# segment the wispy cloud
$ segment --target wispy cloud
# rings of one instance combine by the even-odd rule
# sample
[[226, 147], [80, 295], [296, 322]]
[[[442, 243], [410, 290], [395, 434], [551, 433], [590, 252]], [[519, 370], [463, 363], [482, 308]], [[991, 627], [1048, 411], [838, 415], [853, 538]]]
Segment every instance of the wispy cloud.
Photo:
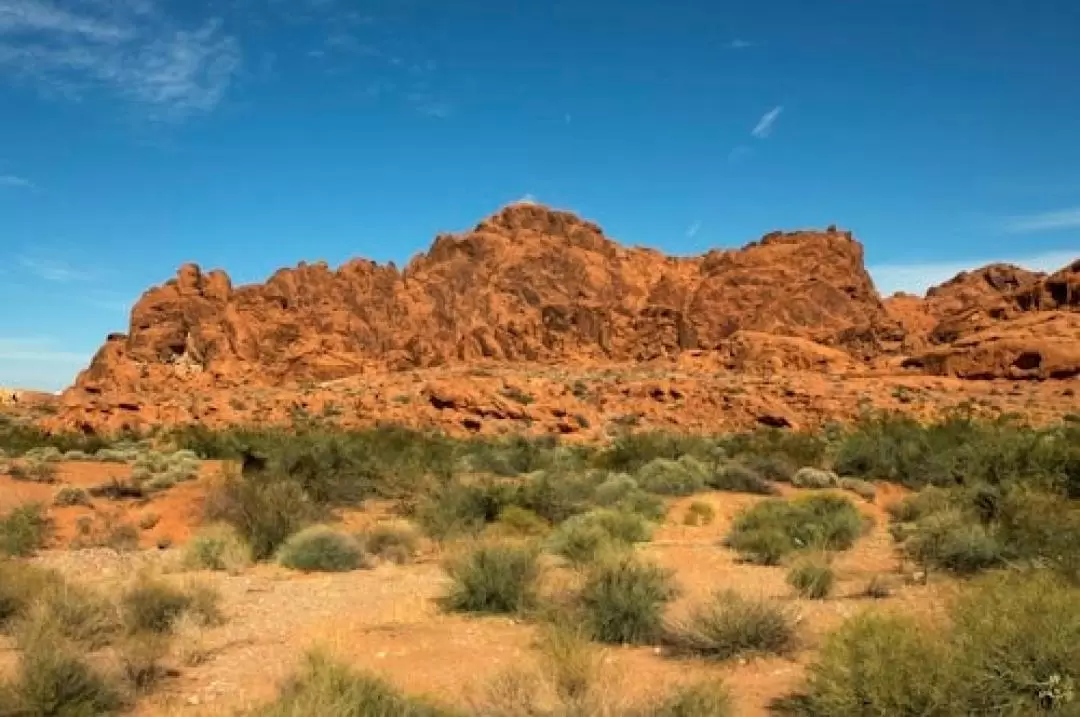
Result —
[[223, 98], [242, 62], [238, 40], [224, 32], [221, 19], [209, 18], [196, 25], [183, 25], [170, 16], [153, 0], [86, 0], [63, 7], [48, 0], [0, 0], [0, 74], [34, 85], [47, 95], [78, 99], [96, 90], [107, 89], [147, 110], [153, 118], [174, 119], [214, 109]]
[[20, 266], [39, 278], [50, 282], [65, 283], [73, 281], [85, 281], [93, 277], [91, 273], [71, 267], [61, 262], [47, 259], [40, 259], [23, 256], [18, 259]]
[[917, 294], [922, 294], [929, 288], [947, 281], [963, 271], [967, 271], [993, 263], [1003, 263], [1012, 264], [1035, 271], [1052, 272], [1065, 266], [1080, 257], [1080, 246], [1075, 250], [1059, 250], [1018, 257], [986, 257], [955, 261], [870, 265], [868, 269], [879, 291], [885, 296], [900, 291]]
[[55, 340], [44, 338], [0, 338], [0, 360], [15, 361], [27, 361], [72, 364], [87, 364], [92, 355], [90, 352], [75, 352], [55, 349]]
[[31, 189], [35, 188], [35, 184], [31, 181], [23, 177], [12, 175], [0, 175], [0, 188], [4, 187], [15, 188]]
[[1029, 233], [1033, 232], [1080, 228], [1080, 207], [1012, 218], [1006, 225], [1007, 230], [1014, 233]]
[[765, 113], [759, 120], [750, 133], [756, 138], [761, 139], [767, 138], [771, 133], [774, 125], [783, 111], [783, 106], [778, 105]]
[[702, 226], [702, 222], [698, 220], [692, 223], [687, 229], [685, 233], [687, 238], [691, 238], [695, 237], [700, 230]]
[[515, 204], [536, 204], [539, 202], [534, 195], [530, 193], [528, 193], [513, 202]]
[[756, 45], [752, 42], [736, 38], [725, 44], [724, 47], [730, 50], [739, 50], [751, 48]]

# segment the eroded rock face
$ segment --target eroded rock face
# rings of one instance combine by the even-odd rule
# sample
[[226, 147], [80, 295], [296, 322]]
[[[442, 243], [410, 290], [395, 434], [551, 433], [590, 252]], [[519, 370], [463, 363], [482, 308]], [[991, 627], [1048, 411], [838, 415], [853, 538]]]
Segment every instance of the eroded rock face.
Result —
[[[669, 257], [650, 249], [625, 247], [606, 237], [595, 223], [538, 205], [515, 204], [503, 209], [466, 233], [441, 235], [402, 269], [357, 259], [333, 270], [321, 262], [278, 271], [263, 284], [235, 287], [225, 273], [186, 265], [166, 284], [148, 290], [133, 308], [128, 334], [111, 334], [47, 423], [55, 429], [104, 430], [193, 421], [213, 423], [282, 421], [297, 413], [323, 412], [350, 426], [386, 420], [483, 433], [525, 429], [581, 434], [631, 420], [702, 430], [764, 425], [795, 426], [848, 417], [858, 408], [840, 383], [862, 377], [876, 390], [875, 376], [1043, 379], [1078, 375], [1080, 335], [1080, 261], [1048, 277], [1003, 264], [963, 273], [922, 297], [896, 296], [882, 302], [864, 266], [862, 247], [847, 231], [773, 233], [738, 250], [714, 250], [700, 257]], [[531, 403], [522, 403], [469, 372], [487, 367], [525, 379], [539, 371], [551, 374]], [[569, 389], [570, 375], [589, 376], [593, 366], [610, 377], [607, 387], [585, 400]], [[720, 377], [757, 386], [748, 392], [715, 386]], [[632, 387], [619, 382], [639, 368], [645, 372]], [[671, 383], [653, 385], [651, 375]]]
[[279, 271], [264, 284], [234, 288], [223, 271], [204, 273], [195, 265], [181, 266], [176, 279], [146, 292], [133, 309], [129, 334], [111, 337], [75, 386], [90, 393], [151, 391], [164, 385], [227, 386], [235, 382], [281, 384], [332, 380], [383, 367], [398, 370], [474, 361], [647, 360], [695, 349], [718, 350], [740, 330], [803, 338], [861, 357], [879, 352], [881, 338], [895, 331], [863, 266], [862, 247], [846, 232], [773, 234], [738, 251], [715, 251], [698, 258], [670, 258], [648, 249], [627, 249], [605, 237], [599, 227], [573, 215], [534, 205], [514, 205], [483, 221], [471, 233], [438, 236], [428, 253], [415, 257], [403, 271], [358, 259], [334, 271], [323, 265], [306, 265]]

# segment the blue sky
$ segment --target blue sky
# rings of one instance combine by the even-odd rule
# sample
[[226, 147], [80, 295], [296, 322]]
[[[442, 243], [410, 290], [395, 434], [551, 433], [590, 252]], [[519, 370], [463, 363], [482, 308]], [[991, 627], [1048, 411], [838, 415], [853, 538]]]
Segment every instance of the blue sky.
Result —
[[357, 255], [403, 263], [441, 231], [466, 229], [505, 203], [524, 197], [579, 211], [619, 240], [685, 254], [746, 243], [771, 230], [837, 224], [857, 232], [880, 290], [921, 290], [963, 269], [1001, 259], [1051, 269], [1080, 254], [1080, 2], [1070, 0], [774, 0], [768, 3], [703, 0], [554, 0], [526, 3], [485, 0], [227, 0], [0, 0], [0, 384], [58, 388], [69, 383], [109, 331], [126, 331], [128, 307], [145, 287], [166, 280], [184, 260], [227, 269], [238, 283], [262, 280], [279, 267], [321, 258], [335, 264]]

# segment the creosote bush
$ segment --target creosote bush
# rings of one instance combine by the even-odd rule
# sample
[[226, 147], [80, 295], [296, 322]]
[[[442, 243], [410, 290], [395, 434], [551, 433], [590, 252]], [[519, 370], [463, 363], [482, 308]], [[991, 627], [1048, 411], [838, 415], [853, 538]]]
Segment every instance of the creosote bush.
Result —
[[327, 526], [315, 525], [304, 529], [288, 538], [278, 551], [277, 558], [278, 562], [285, 567], [308, 572], [343, 572], [357, 569], [363, 566], [365, 561], [363, 547], [358, 540], [350, 535], [338, 532]]
[[600, 509], [571, 517], [558, 526], [547, 539], [548, 549], [574, 563], [581, 564], [593, 560], [601, 553], [610, 549], [629, 548], [633, 543], [648, 541], [651, 532], [649, 524], [639, 515], [616, 510]]
[[462, 554], [449, 558], [444, 567], [452, 582], [449, 591], [441, 600], [445, 609], [458, 612], [495, 613], [518, 613], [533, 607], [536, 601], [537, 582], [540, 574], [538, 547], [529, 544], [493, 543], [476, 545]]
[[0, 555], [23, 557], [32, 555], [44, 546], [53, 535], [54, 525], [41, 503], [24, 503], [0, 517]]
[[209, 522], [223, 522], [233, 526], [249, 545], [255, 560], [270, 558], [287, 538], [313, 522], [318, 512], [301, 485], [294, 481], [269, 477], [226, 474], [210, 489], [205, 502], [205, 519]]
[[830, 550], [845, 550], [851, 547], [864, 530], [863, 519], [849, 498], [828, 493], [804, 495], [792, 500], [768, 499], [757, 504], [736, 517], [732, 530], [727, 539], [729, 546], [738, 551], [747, 559], [764, 565], [775, 565], [792, 551], [807, 548], [816, 548]]
[[234, 527], [225, 524], [205, 526], [190, 539], [184, 547], [183, 556], [183, 564], [186, 568], [198, 570], [224, 571], [235, 574], [240, 572], [252, 562], [251, 551]]
[[590, 566], [580, 594], [580, 601], [587, 625], [596, 639], [608, 643], [647, 644], [660, 638], [664, 608], [678, 593], [671, 571], [641, 559], [631, 554], [611, 554]]
[[393, 523], [380, 523], [361, 535], [359, 539], [364, 551], [369, 555], [400, 564], [408, 563], [416, 556], [419, 550], [419, 537], [415, 530], [407, 524]]
[[787, 581], [801, 597], [813, 599], [825, 599], [831, 594], [835, 580], [835, 575], [832, 568], [826, 559], [817, 556], [804, 558], [793, 565], [787, 575]]
[[684, 524], [690, 526], [699, 526], [711, 524], [715, 518], [715, 510], [711, 504], [701, 501], [694, 501], [688, 507], [683, 520]]
[[726, 660], [750, 654], [789, 654], [794, 648], [797, 641], [795, 625], [792, 617], [784, 607], [774, 602], [744, 597], [732, 590], [719, 590], [705, 604], [697, 606], [685, 620], [671, 622], [664, 630], [664, 642], [674, 654], [700, 657], [716, 660]]
[[884, 616], [871, 611], [850, 619], [827, 641], [816, 663], [811, 665], [804, 693], [783, 700], [778, 707], [789, 713], [823, 717], [842, 714], [907, 715], [1041, 714], [1048, 713], [1074, 714], [1080, 702], [1076, 686], [1080, 676], [1080, 602], [1076, 590], [1046, 570], [996, 573], [971, 583], [951, 605], [944, 625], [925, 625], [908, 616]]

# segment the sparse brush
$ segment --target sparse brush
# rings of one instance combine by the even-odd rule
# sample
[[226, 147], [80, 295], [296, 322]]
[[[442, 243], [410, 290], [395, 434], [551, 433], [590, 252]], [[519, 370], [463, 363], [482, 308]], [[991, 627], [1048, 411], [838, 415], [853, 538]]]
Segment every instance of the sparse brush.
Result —
[[787, 583], [794, 588], [801, 597], [812, 599], [825, 599], [831, 594], [835, 581], [835, 575], [833, 570], [826, 559], [819, 557], [808, 557], [801, 560], [791, 567], [787, 576]]
[[929, 486], [900, 500], [887, 505], [886, 510], [894, 520], [903, 523], [915, 522], [933, 513], [945, 510], [951, 507], [955, 501], [947, 490], [933, 486]]
[[580, 600], [588, 626], [596, 639], [610, 643], [647, 644], [660, 636], [663, 611], [667, 603], [677, 595], [672, 573], [666, 569], [639, 559], [629, 554], [610, 555], [591, 566], [580, 594]]
[[150, 530], [157, 526], [160, 521], [160, 516], [155, 513], [146, 513], [139, 519], [138, 526], [141, 530]]
[[234, 474], [223, 475], [210, 489], [205, 502], [205, 517], [208, 522], [223, 522], [232, 525], [251, 547], [255, 560], [270, 558], [286, 539], [312, 522], [317, 511], [300, 485], [291, 481], [266, 480], [242, 477]]
[[308, 653], [301, 669], [281, 689], [275, 702], [250, 712], [250, 717], [307, 717], [317, 715], [321, 717], [451, 717], [452, 713], [424, 700], [407, 696], [380, 677], [368, 673], [358, 672], [320, 652]]
[[406, 524], [380, 523], [360, 536], [360, 540], [364, 551], [368, 554], [400, 565], [411, 561], [419, 551], [419, 536], [414, 528]]
[[232, 574], [238, 574], [252, 562], [250, 549], [236, 530], [228, 525], [221, 524], [204, 527], [184, 545], [183, 564], [186, 568], [228, 572]]
[[8, 472], [12, 479], [31, 482], [51, 484], [57, 482], [57, 466], [53, 463], [38, 459], [24, 457], [21, 462], [15, 463], [9, 467]]
[[892, 596], [892, 588], [888, 579], [884, 576], [879, 574], [872, 576], [863, 592], [863, 596], [873, 599], [884, 599]]
[[711, 504], [700, 501], [694, 501], [688, 507], [684, 517], [683, 524], [690, 526], [699, 526], [711, 524], [715, 518], [715, 510]]
[[78, 648], [73, 647], [55, 632], [45, 628], [35, 631], [21, 640], [22, 651], [15, 679], [8, 690], [13, 704], [7, 713], [14, 715], [72, 717], [115, 714], [122, 706], [120, 692], [115, 684], [88, 664]]
[[168, 653], [169, 645], [168, 637], [161, 634], [143, 632], [127, 636], [119, 645], [118, 654], [123, 677], [136, 694], [142, 695], [150, 692], [159, 681], [166, 676], [167, 671], [161, 663]]
[[54, 533], [54, 525], [41, 503], [27, 503], [15, 508], [0, 518], [0, 556], [5, 555], [23, 557], [32, 555], [45, 546]]
[[41, 595], [56, 586], [63, 586], [64, 582], [61, 576], [57, 573], [26, 562], [0, 557], [0, 630], [6, 630], [13, 620], [24, 617]]
[[57, 448], [53, 446], [43, 446], [27, 450], [23, 455], [23, 459], [29, 462], [56, 463], [63, 460], [63, 453]]
[[550, 534], [547, 545], [551, 551], [577, 564], [587, 563], [608, 549], [624, 549], [635, 543], [648, 540], [651, 532], [648, 523], [640, 515], [613, 510], [601, 509], [568, 518]]
[[442, 606], [449, 611], [488, 613], [517, 613], [530, 608], [535, 604], [537, 583], [540, 573], [538, 560], [539, 552], [535, 546], [506, 543], [479, 545], [447, 561], [444, 567], [452, 582], [449, 591], [442, 599]]
[[186, 614], [207, 624], [211, 624], [220, 621], [221, 615], [218, 606], [220, 596], [214, 589], [202, 584], [192, 584], [183, 589], [157, 579], [142, 577], [121, 596], [120, 605], [124, 624], [129, 633], [154, 633], [164, 635], [171, 633], [178, 620]]
[[708, 602], [696, 608], [686, 620], [672, 622], [665, 630], [665, 641], [676, 655], [697, 656], [715, 660], [726, 660], [750, 654], [788, 654], [793, 650], [797, 642], [794, 620], [782, 606], [769, 601], [746, 598], [731, 590], [722, 590], [715, 593]]
[[89, 493], [85, 490], [81, 488], [69, 486], [64, 486], [55, 493], [53, 500], [53, 505], [59, 507], [72, 507], [76, 506], [89, 507], [92, 503]]
[[973, 518], [957, 510], [944, 510], [929, 515], [917, 522], [913, 532], [903, 545], [907, 554], [924, 566], [934, 566], [957, 574], [970, 575], [999, 564], [1003, 561], [1001, 546], [985, 527]]
[[363, 546], [352, 536], [338, 532], [325, 525], [316, 525], [305, 529], [288, 538], [278, 551], [277, 559], [280, 564], [288, 568], [310, 572], [343, 572], [357, 569], [364, 566], [364, 555]]
[[736, 714], [729, 690], [719, 680], [699, 683], [678, 686], [669, 693], [661, 697], [645, 709], [629, 711], [632, 717], [731, 717]]

